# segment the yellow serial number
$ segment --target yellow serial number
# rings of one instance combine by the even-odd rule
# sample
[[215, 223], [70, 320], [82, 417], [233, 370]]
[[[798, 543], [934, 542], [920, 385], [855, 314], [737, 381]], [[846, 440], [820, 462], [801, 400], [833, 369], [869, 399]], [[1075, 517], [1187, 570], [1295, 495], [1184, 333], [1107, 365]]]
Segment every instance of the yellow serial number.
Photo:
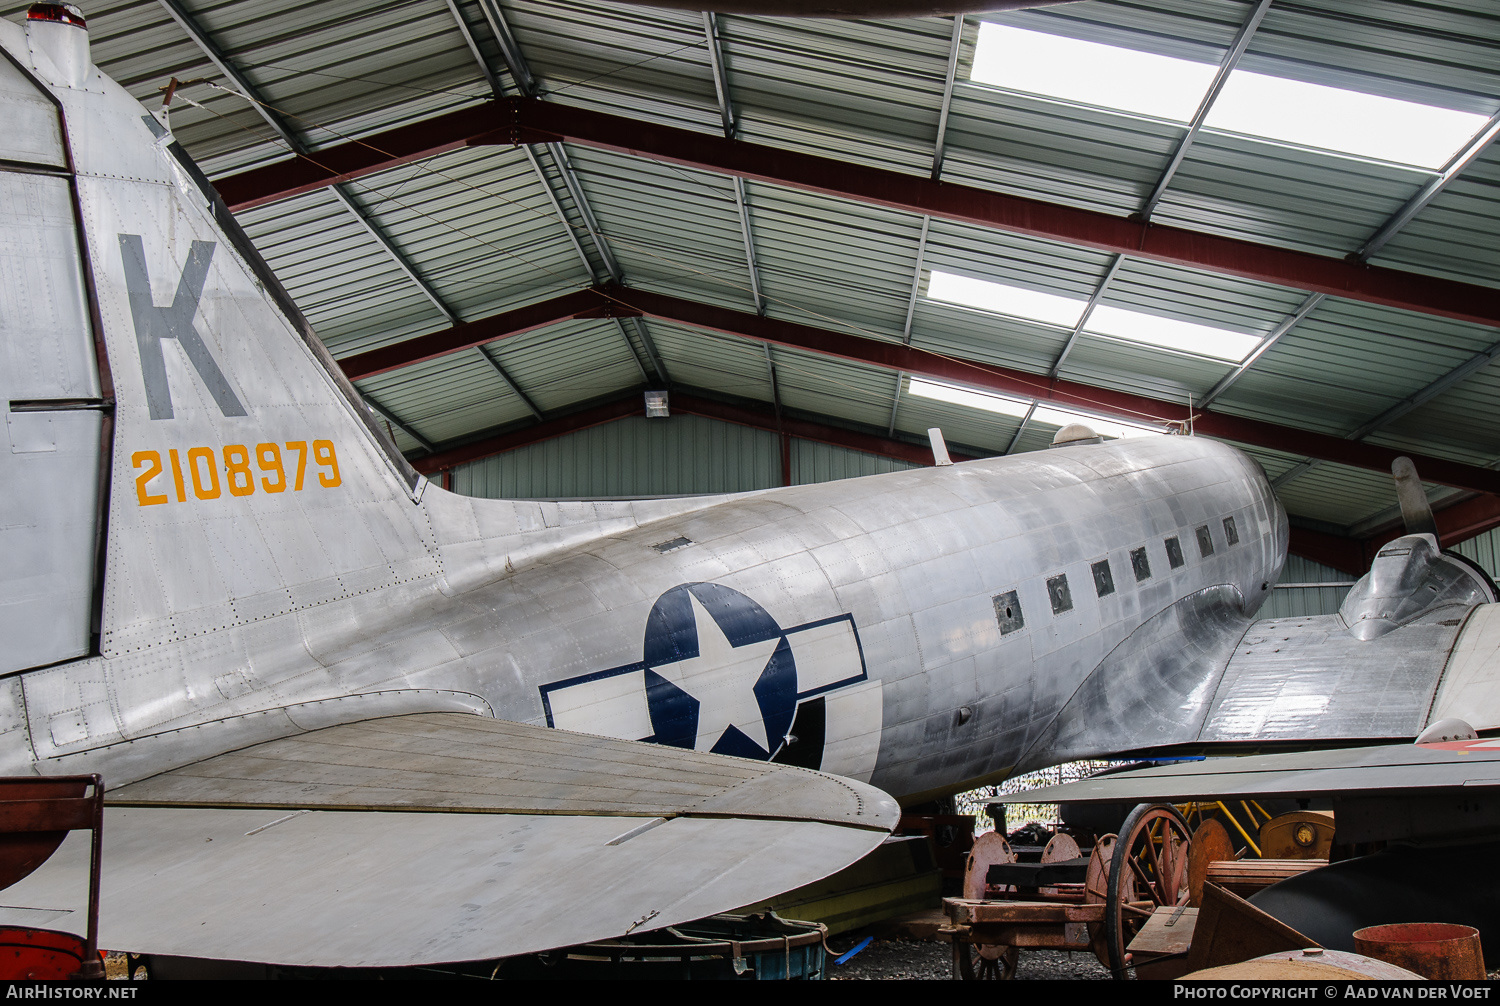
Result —
[[150, 484], [169, 470], [176, 502], [187, 502], [189, 486], [193, 497], [200, 500], [219, 499], [225, 491], [236, 497], [250, 496], [256, 492], [276, 493], [304, 490], [310, 454], [318, 483], [322, 488], [334, 488], [342, 484], [335, 448], [332, 440], [313, 440], [310, 451], [308, 441], [255, 444], [253, 450], [246, 445], [232, 443], [217, 450], [209, 447], [194, 447], [180, 453], [178, 449], [169, 449], [165, 466], [161, 452], [154, 450], [136, 451], [131, 456], [132, 467], [141, 473], [134, 478], [138, 502], [142, 507], [169, 503], [172, 499], [164, 492], [152, 493]]

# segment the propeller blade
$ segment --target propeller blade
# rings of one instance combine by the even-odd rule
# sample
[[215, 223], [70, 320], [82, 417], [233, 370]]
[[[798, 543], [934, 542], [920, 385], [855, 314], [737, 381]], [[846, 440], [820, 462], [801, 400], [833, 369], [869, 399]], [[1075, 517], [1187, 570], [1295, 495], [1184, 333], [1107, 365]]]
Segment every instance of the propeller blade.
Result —
[[1414, 464], [1409, 458], [1402, 456], [1392, 462], [1392, 471], [1396, 485], [1397, 497], [1406, 534], [1430, 534], [1438, 539], [1438, 532], [1432, 511]]

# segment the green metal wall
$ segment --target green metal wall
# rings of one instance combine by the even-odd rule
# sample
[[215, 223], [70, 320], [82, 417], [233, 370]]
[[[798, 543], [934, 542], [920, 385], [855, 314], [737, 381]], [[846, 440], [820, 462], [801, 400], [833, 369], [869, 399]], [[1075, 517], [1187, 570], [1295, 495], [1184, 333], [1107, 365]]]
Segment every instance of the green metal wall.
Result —
[[[1259, 618], [1275, 618], [1336, 613], [1351, 584], [1355, 577], [1333, 568], [1296, 555], [1289, 555], [1278, 584], [1258, 613]], [[1341, 586], [1295, 586], [1299, 584], [1324, 584], [1337, 584]]]
[[[665, 419], [628, 418], [454, 468], [453, 491], [477, 497], [526, 499], [639, 497], [747, 491], [780, 485], [782, 477], [779, 438], [773, 433], [695, 416], [677, 415]], [[910, 463], [794, 438], [791, 443], [791, 472], [794, 485], [888, 472], [913, 467]]]
[[1455, 547], [1456, 551], [1475, 561], [1487, 571], [1492, 579], [1500, 580], [1500, 529], [1490, 531], [1461, 543]]
[[[1336, 613], [1354, 578], [1343, 572], [1294, 555], [1289, 557], [1278, 586], [1259, 613], [1260, 618], [1269, 618]], [[1500, 528], [1455, 545], [1454, 550], [1474, 560], [1494, 578], [1500, 579]], [[1295, 584], [1323, 584], [1343, 584], [1339, 586], [1289, 586]]]

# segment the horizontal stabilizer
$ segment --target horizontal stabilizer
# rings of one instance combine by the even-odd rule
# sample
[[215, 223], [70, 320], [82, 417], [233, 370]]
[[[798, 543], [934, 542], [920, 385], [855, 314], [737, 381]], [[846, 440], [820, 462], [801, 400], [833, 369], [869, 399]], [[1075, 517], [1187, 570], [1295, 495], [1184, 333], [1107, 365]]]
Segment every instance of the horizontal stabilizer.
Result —
[[[236, 751], [112, 791], [106, 817], [100, 946], [148, 953], [314, 966], [397, 966], [509, 956], [675, 924], [751, 903], [828, 875], [875, 848], [898, 820], [895, 802], [873, 787], [803, 769], [578, 734], [457, 713], [436, 712], [341, 725]], [[87, 846], [69, 843], [43, 869], [6, 892], [0, 916], [63, 929], [86, 865]]]

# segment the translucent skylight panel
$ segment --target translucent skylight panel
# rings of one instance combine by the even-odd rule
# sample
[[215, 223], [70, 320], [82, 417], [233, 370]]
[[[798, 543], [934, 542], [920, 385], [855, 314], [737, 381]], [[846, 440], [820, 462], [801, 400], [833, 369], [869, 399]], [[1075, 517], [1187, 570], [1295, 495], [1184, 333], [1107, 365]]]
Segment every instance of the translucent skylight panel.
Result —
[[1061, 427], [1075, 423], [1079, 423], [1089, 427], [1102, 436], [1116, 439], [1146, 435], [1163, 435], [1168, 431], [1148, 425], [1106, 419], [1082, 413], [1042, 406], [1039, 405], [1032, 415], [1033, 422]]
[[1196, 355], [1236, 362], [1242, 361], [1261, 341], [1261, 337], [1194, 323], [1156, 316], [1101, 304], [1090, 316], [1084, 331], [1129, 341], [1149, 344]]
[[933, 270], [930, 275], [928, 296], [933, 299], [996, 313], [1067, 327], [1075, 326], [1086, 305], [1086, 301]]
[[1208, 127], [1383, 160], [1437, 169], [1442, 167], [1488, 120], [1482, 115], [1246, 71], [1233, 72], [1205, 120]]
[[1081, 422], [1103, 437], [1118, 438], [1148, 434], [1163, 434], [1165, 430], [1145, 424], [1114, 420], [1038, 404], [1034, 410], [1030, 401], [969, 389], [947, 384], [912, 378], [907, 389], [909, 394], [1023, 419], [1031, 410], [1031, 422], [1060, 427]]
[[981, 22], [970, 79], [975, 82], [1070, 101], [1185, 122], [1190, 120], [1218, 69], [1211, 65], [1002, 25]]
[[[1084, 328], [1085, 332], [1232, 362], [1242, 361], [1262, 340], [1259, 336], [1100, 304], [1090, 315]], [[1070, 328], [1076, 325], [1087, 305], [1085, 300], [1038, 292], [987, 281], [957, 276], [935, 270], [930, 274], [929, 297], [999, 314], [1028, 319]]]
[[908, 392], [912, 395], [960, 405], [1017, 418], [1024, 417], [1030, 407], [1030, 402], [940, 383], [913, 378], [910, 382]]
[[[1442, 168], [1488, 120], [1483, 115], [1236, 69], [1214, 102], [1204, 126], [1258, 138], [1433, 169]], [[1052, 98], [1186, 123], [1193, 117], [1217, 71], [1218, 66], [1001, 25], [982, 23], [970, 77], [974, 82]]]

